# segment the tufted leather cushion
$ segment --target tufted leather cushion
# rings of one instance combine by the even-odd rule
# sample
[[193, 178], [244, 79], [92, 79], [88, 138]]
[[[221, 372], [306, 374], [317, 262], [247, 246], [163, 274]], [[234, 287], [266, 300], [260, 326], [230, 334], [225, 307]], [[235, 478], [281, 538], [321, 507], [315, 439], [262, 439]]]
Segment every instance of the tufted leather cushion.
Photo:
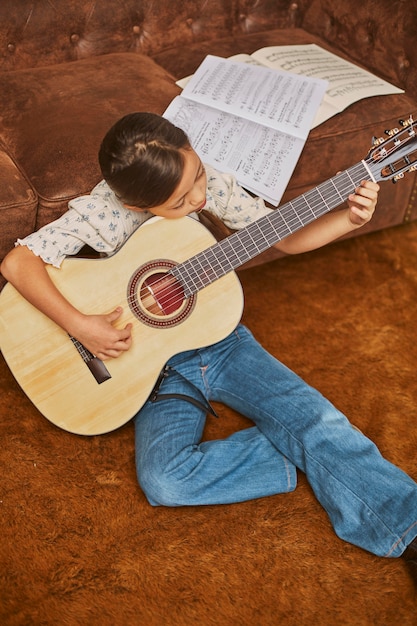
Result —
[[[155, 2], [146, 0], [37, 0], [1, 0], [0, 5], [0, 71], [58, 64], [116, 52], [132, 52], [151, 55], [161, 50], [169, 51], [181, 41], [183, 46], [200, 41], [208, 41], [254, 31], [261, 31], [292, 26], [299, 10], [298, 4], [289, 0], [178, 0], [159, 0]], [[306, 0], [300, 0], [299, 5], [305, 4]]]
[[0, 127], [0, 140], [13, 154], [35, 187], [39, 196], [39, 205], [36, 228], [54, 219], [67, 208], [68, 199], [88, 191], [101, 177], [97, 160], [97, 154], [101, 140], [107, 130], [119, 117], [134, 110], [147, 110], [162, 113], [179, 90], [171, 76], [147, 56], [124, 53], [119, 53], [48, 67], [5, 73], [2, 77], [2, 88], [0, 92], [0, 109], [2, 113], [2, 123]]
[[417, 99], [417, 74], [416, 70], [417, 60], [416, 34], [417, 20], [417, 2], [413, 0], [353, 0], [346, 2], [339, 0], [312, 0], [306, 10], [302, 23], [303, 29], [313, 32], [323, 40], [331, 44], [341, 51], [347, 52], [352, 60], [361, 63], [365, 63], [368, 69], [375, 72], [380, 76], [406, 89], [407, 93]]

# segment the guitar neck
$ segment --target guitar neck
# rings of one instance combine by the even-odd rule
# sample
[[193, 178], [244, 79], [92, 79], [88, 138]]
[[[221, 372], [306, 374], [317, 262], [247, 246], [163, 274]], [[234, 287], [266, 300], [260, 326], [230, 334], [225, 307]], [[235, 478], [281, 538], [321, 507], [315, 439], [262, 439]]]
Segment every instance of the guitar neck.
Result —
[[271, 247], [278, 242], [307, 225], [345, 201], [362, 180], [371, 178], [370, 171], [363, 160], [355, 165], [293, 200], [286, 203], [271, 213], [259, 219], [243, 229], [233, 234], [176, 266], [170, 271], [181, 283], [186, 297], [191, 296], [229, 272], [234, 270]]

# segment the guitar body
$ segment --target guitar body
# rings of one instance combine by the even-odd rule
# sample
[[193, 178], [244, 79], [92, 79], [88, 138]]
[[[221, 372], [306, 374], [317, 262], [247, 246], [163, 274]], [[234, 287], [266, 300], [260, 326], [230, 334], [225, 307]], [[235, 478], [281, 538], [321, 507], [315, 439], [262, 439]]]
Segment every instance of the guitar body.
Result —
[[[210, 247], [215, 241], [210, 232], [195, 219], [183, 218], [175, 220], [152, 220], [137, 230], [113, 257], [102, 259], [65, 259], [61, 269], [48, 268], [52, 280], [68, 300], [85, 314], [101, 314], [113, 311], [118, 306], [123, 306], [123, 314], [117, 325], [122, 328], [128, 323], [133, 323], [133, 344], [130, 350], [115, 359], [106, 360], [104, 364], [109, 376], [100, 383], [94, 376], [71, 339], [64, 331], [26, 301], [9, 283], [0, 294], [0, 345], [5, 359], [19, 384], [40, 412], [54, 424], [70, 432], [85, 435], [95, 435], [111, 431], [127, 422], [145, 403], [166, 361], [179, 352], [212, 344], [227, 336], [239, 322], [243, 307], [242, 289], [236, 274], [231, 272], [205, 287], [195, 295], [185, 298], [178, 283], [164, 285], [164, 276], [171, 267]], [[152, 299], [158, 284], [163, 284], [163, 295], [158, 299]]]

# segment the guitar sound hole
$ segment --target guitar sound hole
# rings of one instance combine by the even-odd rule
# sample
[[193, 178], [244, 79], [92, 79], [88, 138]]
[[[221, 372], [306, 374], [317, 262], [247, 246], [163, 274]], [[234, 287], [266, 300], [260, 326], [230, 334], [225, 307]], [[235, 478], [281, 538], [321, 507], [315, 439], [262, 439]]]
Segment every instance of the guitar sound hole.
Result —
[[195, 297], [185, 298], [184, 291], [180, 283], [169, 271], [176, 264], [167, 260], [158, 260], [146, 264], [137, 269], [130, 279], [128, 289], [128, 302], [132, 311], [137, 318], [148, 326], [160, 327], [172, 327], [182, 322], [190, 313], [194, 307]]
[[184, 293], [182, 287], [174, 277], [168, 274], [158, 273], [144, 279], [140, 291], [140, 300], [145, 309], [151, 314], [159, 316], [164, 316], [173, 314], [182, 306], [184, 299]]

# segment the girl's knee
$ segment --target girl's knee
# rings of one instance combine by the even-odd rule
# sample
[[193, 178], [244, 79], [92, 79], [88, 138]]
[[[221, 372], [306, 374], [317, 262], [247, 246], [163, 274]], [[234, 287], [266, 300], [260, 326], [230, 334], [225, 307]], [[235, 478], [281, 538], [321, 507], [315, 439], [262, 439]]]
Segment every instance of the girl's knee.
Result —
[[139, 483], [149, 503], [153, 506], [162, 506], [171, 507], [184, 506], [188, 504], [186, 494], [179, 481], [173, 480], [157, 479], [153, 476], [151, 480], [147, 480], [142, 477], [138, 477]]
[[137, 467], [137, 476], [139, 484], [143, 491], [147, 499], [152, 506], [166, 506], [170, 507], [179, 506], [183, 506], [189, 504], [189, 495], [183, 480], [177, 474], [157, 465], [153, 464], [151, 468], [149, 465]]

